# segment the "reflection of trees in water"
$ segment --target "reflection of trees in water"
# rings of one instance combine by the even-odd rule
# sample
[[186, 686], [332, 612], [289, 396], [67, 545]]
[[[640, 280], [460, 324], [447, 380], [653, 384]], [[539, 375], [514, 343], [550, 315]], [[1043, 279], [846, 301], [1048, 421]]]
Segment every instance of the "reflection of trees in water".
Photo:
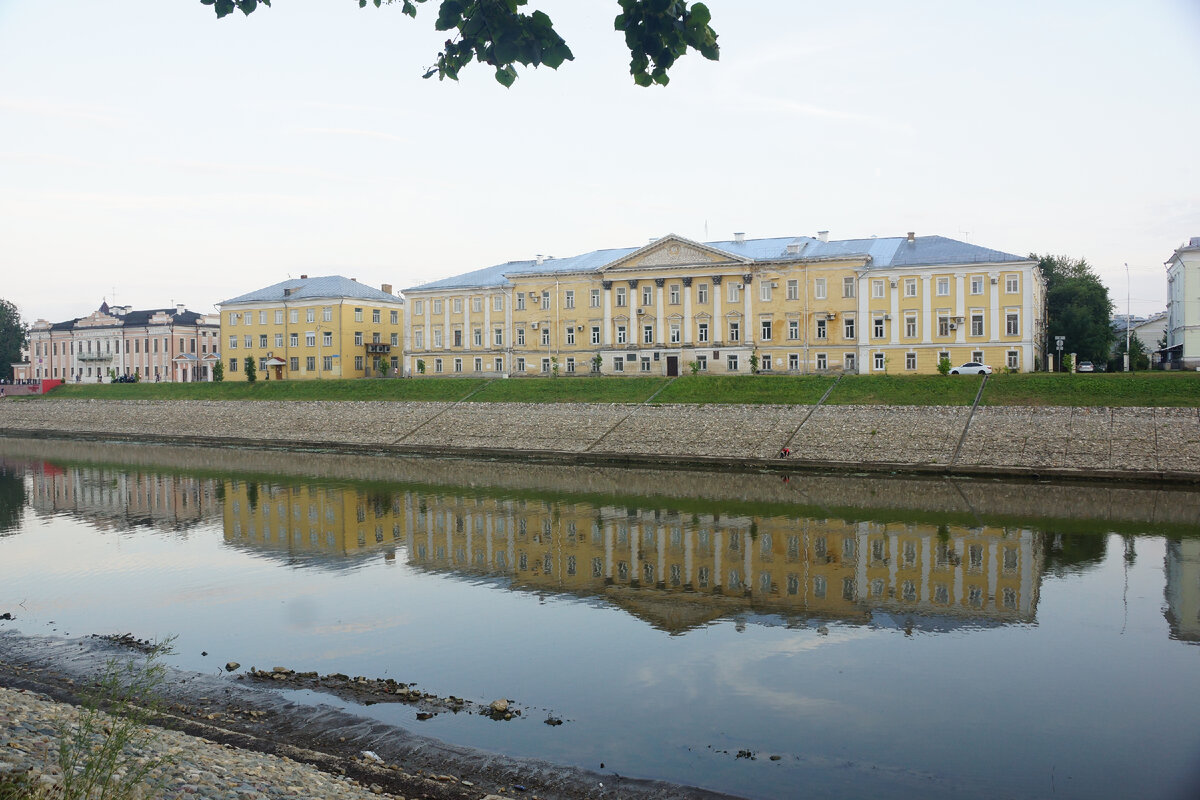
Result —
[[1070, 574], [1077, 574], [1097, 567], [1104, 560], [1107, 550], [1107, 536], [1099, 534], [1074, 534], [1047, 532], [1044, 539], [1045, 572], [1059, 577]]
[[21, 520], [23, 509], [26, 503], [26, 492], [23, 478], [5, 469], [0, 469], [0, 534], [16, 529]]

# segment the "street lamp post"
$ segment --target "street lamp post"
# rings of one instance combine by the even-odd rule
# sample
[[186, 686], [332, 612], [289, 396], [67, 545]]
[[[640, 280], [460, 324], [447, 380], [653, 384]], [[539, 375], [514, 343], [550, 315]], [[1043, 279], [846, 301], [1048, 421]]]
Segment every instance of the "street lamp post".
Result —
[[1127, 276], [1127, 304], [1126, 327], [1126, 348], [1124, 356], [1124, 371], [1129, 373], [1131, 364], [1130, 353], [1130, 324], [1131, 320], [1130, 311], [1130, 277], [1128, 264], [1126, 261], [1125, 265]]

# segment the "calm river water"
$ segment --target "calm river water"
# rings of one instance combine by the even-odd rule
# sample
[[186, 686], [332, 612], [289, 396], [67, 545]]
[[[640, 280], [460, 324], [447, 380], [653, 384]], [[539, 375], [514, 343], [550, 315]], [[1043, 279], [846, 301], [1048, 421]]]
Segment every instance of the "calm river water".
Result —
[[175, 666], [214, 673], [227, 662], [391, 678], [482, 702], [507, 697], [527, 711], [511, 724], [447, 713], [419, 723], [407, 706], [377, 705], [353, 709], [456, 743], [626, 775], [657, 778], [755, 797], [1196, 797], [1200, 789], [1200, 493], [1184, 491], [874, 477], [691, 473], [30, 442], [0, 439], [0, 608], [18, 619], [1, 624], [31, 634], [130, 633], [147, 638], [177, 635]]

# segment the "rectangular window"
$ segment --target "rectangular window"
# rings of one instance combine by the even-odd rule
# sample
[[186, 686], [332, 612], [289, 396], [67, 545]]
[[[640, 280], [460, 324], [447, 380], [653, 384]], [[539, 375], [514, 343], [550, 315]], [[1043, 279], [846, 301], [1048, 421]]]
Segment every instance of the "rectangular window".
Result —
[[399, 324], [399, 317], [398, 310], [391, 310], [389, 313], [389, 320], [390, 324], [395, 325]]
[[910, 314], [905, 317], [905, 338], [917, 338], [917, 316]]
[[851, 340], [855, 338], [855, 319], [852, 317], [847, 317], [843, 319], [844, 325], [844, 338]]
[[875, 352], [873, 355], [873, 363], [875, 371], [884, 371], [886, 366], [885, 354], [882, 352]]
[[278, 348], [282, 348], [284, 344], [284, 337], [282, 333], [274, 333], [274, 346]]
[[322, 356], [322, 368], [326, 371], [332, 371], [333, 367], [333, 356]]
[[939, 351], [938, 358], [939, 362], [944, 359], [944, 360], [949, 361], [950, 359], [950, 351]]
[[482, 346], [482, 328], [474, 328], [472, 336], [473, 346], [478, 347]]
[[937, 296], [948, 296], [950, 292], [949, 288], [950, 286], [950, 282], [948, 277], [939, 277], [936, 281], [936, 292]]
[[261, 348], [265, 348], [268, 347], [268, 334], [259, 334], [259, 342], [258, 346]]
[[566, 329], [566, 345], [575, 345], [575, 334], [576, 330], [574, 326], [568, 325]]
[[815, 338], [819, 340], [823, 340], [827, 339], [827, 320], [823, 319], [818, 319], [816, 322], [816, 333]]
[[773, 358], [769, 355], [764, 355], [761, 360], [760, 366], [761, 370], [765, 372], [773, 370]]
[[642, 357], [640, 360], [640, 368], [642, 372], [651, 372], [651, 359], [648, 357]]
[[1005, 280], [1005, 292], [1011, 294], [1019, 292], [1019, 275], [1012, 274], [1010, 275], [1006, 275]]
[[613, 367], [613, 372], [624, 372], [624, 360], [622, 356], [618, 356], [614, 358]]
[[362, 371], [364, 368], [364, 356], [360, 355], [355, 356], [354, 363], [354, 369], [357, 371]]
[[[363, 333], [360, 331], [354, 331], [354, 346], [360, 346], [364, 344]], [[308, 339], [313, 335], [310, 333], [306, 333], [306, 345], [311, 346], [314, 344]], [[461, 335], [461, 331], [456, 331], [457, 334]], [[461, 345], [461, 342], [457, 343]]]
[[882, 316], [877, 316], [873, 318], [873, 329], [872, 334], [873, 338], [880, 339], [885, 336], [885, 321]]
[[729, 322], [729, 341], [734, 342], [740, 341], [740, 322]]
[[567, 290], [565, 293], [565, 308], [569, 309], [573, 309], [575, 306], [575, 295], [574, 290]]
[[697, 284], [697, 302], [700, 304], [707, 304], [709, 301], [709, 288], [708, 284]]
[[439, 299], [432, 300], [432, 313], [435, 315], [441, 315], [443, 312], [443, 300]]
[[622, 325], [618, 325], [616, 331], [616, 344], [625, 344], [627, 340], [626, 327]]
[[289, 333], [289, 345], [292, 347], [298, 347], [299, 343], [299, 334], [295, 332]]
[[816, 278], [814, 282], [814, 299], [823, 300], [827, 298], [827, 287], [825, 278]]
[[541, 307], [543, 310], [547, 310], [551, 308], [551, 296], [549, 290], [543, 290], [541, 298]]
[[600, 289], [590, 289], [590, 307], [599, 309], [601, 300]]
[[[305, 345], [308, 347], [312, 347], [316, 346], [316, 336], [314, 331], [306, 331], [305, 334]], [[357, 344], [361, 344], [361, 341], [358, 341]]]
[[1008, 312], [1006, 315], [1006, 336], [1019, 336], [1020, 334], [1019, 314], [1015, 312]]
[[770, 302], [772, 295], [772, 289], [773, 285], [771, 281], [764, 280], [759, 282], [760, 290], [760, 300], [764, 302]]
[[354, 321], [359, 322], [363, 322], [363, 310], [360, 306], [354, 309]]
[[787, 280], [786, 289], [786, 296], [787, 300], [799, 300], [798, 280], [794, 279]]
[[503, 372], [503, 359], [498, 357], [494, 359], [494, 370], [497, 372]]
[[917, 280], [914, 278], [907, 278], [904, 283], [904, 293], [905, 297], [917, 297]]
[[697, 341], [700, 343], [707, 343], [709, 340], [709, 326], [707, 322], [700, 322], [697, 327]]
[[984, 335], [984, 328], [983, 315], [980, 313], [971, 315], [971, 335], [976, 337]]
[[654, 344], [654, 329], [653, 325], [643, 325], [643, 343], [648, 344]]
[[[311, 372], [315, 371], [316, 365], [316, 357], [312, 356], [305, 356], [306, 370]], [[298, 358], [291, 359], [298, 362]]]
[[646, 285], [642, 287], [641, 298], [641, 306], [649, 306], [653, 304], [653, 287], [650, 285]]
[[816, 353], [816, 369], [821, 370], [825, 370], [828, 368], [827, 355], [826, 353]]
[[499, 347], [503, 347], [503, 329], [499, 327], [494, 328], [494, 346]]
[[460, 358], [455, 358], [453, 364], [453, 368], [455, 373], [461, 373], [463, 370], [463, 360]]
[[443, 331], [440, 327], [433, 330], [433, 346], [436, 348], [443, 348]]
[[235, 358], [231, 358], [229, 361], [230, 371], [233, 372], [239, 372], [239, 359]]
[[575, 373], [575, 365], [576, 363], [574, 357], [568, 357], [565, 363], [565, 367], [566, 373], [571, 374]]
[[424, 330], [419, 328], [413, 332], [413, 344], [414, 348], [419, 350], [424, 348]]
[[434, 364], [434, 369], [435, 373], [443, 373], [443, 360], [440, 358], [436, 358]]
[[735, 303], [740, 301], [740, 295], [742, 287], [742, 283], [731, 282], [727, 284], [728, 288], [727, 292], [729, 303]]
[[970, 281], [970, 293], [973, 295], [978, 295], [983, 293], [983, 287], [984, 283], [983, 276], [971, 276]]
[[669, 288], [669, 303], [673, 305], [678, 305], [680, 302], [680, 284], [672, 284]]
[[[247, 348], [253, 348], [253, 336], [250, 334], [246, 334], [244, 337], [244, 346]], [[166, 351], [166, 347], [164, 345], [164, 352]], [[157, 338], [154, 343], [157, 345]]]
[[732, 372], [738, 372], [738, 355], [734, 354], [729, 354], [727, 357], [727, 371]]
[[669, 339], [671, 344], [679, 344], [681, 341], [681, 329], [679, 323], [671, 323], [669, 330]]
[[843, 369], [847, 372], [852, 372], [856, 371], [856, 355], [853, 353], [844, 353], [843, 358]]
[[855, 297], [855, 287], [856, 279], [853, 277], [845, 277], [843, 280], [843, 298], [851, 298]]
[[289, 322], [293, 324], [299, 324], [299, 309], [289, 309]]
[[306, 316], [306, 322], [311, 323], [315, 322], [315, 308], [308, 308], [305, 310]]
[[453, 313], [457, 314], [461, 314], [463, 310], [463, 300], [461, 297], [453, 298]]
[[236, 326], [239, 324], [240, 316], [238, 313], [231, 313], [229, 317], [229, 326]]
[[941, 337], [949, 336], [950, 332], [949, 325], [949, 317], [944, 315], [939, 315], [938, 320], [938, 336], [943, 336]]
[[259, 324], [263, 325], [267, 324], [267, 312], [264, 310], [259, 312]]
[[544, 326], [541, 331], [541, 345], [546, 346], [550, 344], [550, 331], [548, 326]]
[[599, 345], [601, 342], [601, 328], [598, 326], [592, 326], [591, 331], [590, 340], [592, 345]]
[[237, 349], [238, 345], [238, 335], [229, 335], [229, 349]]
[[475, 313], [481, 313], [482, 309], [483, 299], [477, 296], [471, 298], [472, 311]]
[[1015, 350], [1009, 350], [1006, 354], [1006, 366], [1010, 369], [1017, 369], [1019, 364], [1019, 352]]
[[627, 304], [627, 296], [625, 287], [617, 287], [616, 292], [616, 298], [615, 305], [618, 307], [625, 307]]
[[515, 295], [515, 310], [523, 310], [526, 308], [525, 299], [525, 295], [521, 292], [517, 292]]
[[424, 313], [424, 300], [415, 300], [414, 303], [414, 315], [418, 316], [422, 316]]
[[772, 320], [760, 320], [760, 338], [763, 340], [770, 340], [772, 337]]
[[917, 366], [917, 356], [915, 352], [909, 352], [905, 354], [905, 370], [916, 370]]
[[885, 282], [881, 279], [873, 279], [871, 282], [871, 294], [872, 298], [879, 299], [885, 297]]
[[788, 354], [788, 370], [795, 371], [799, 369], [799, 353]]
[[972, 351], [971, 360], [977, 362], [982, 363], [984, 360], [984, 356], [983, 351]]
[[543, 358], [541, 361], [541, 371], [546, 374], [550, 373], [551, 367], [551, 358]]

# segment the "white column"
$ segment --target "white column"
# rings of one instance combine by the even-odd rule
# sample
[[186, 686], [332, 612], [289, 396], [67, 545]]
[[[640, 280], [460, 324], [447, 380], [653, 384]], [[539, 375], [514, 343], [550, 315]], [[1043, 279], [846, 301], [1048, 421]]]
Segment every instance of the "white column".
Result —
[[962, 322], [958, 325], [955, 335], [955, 344], [960, 345], [965, 344], [965, 333], [970, 323], [969, 312], [966, 307], [964, 277], [964, 273], [955, 273], [955, 309], [952, 316], [962, 317]]
[[602, 342], [605, 347], [611, 346], [613, 340], [612, 325], [612, 286], [611, 281], [606, 281], [602, 283], [603, 308]]
[[722, 315], [722, 305], [723, 301], [722, 292], [724, 288], [723, 283], [717, 283], [714, 276], [712, 287], [713, 311], [713, 325], [714, 329], [711, 333], [711, 338], [716, 342], [724, 342], [728, 332], [728, 327], [727, 322]]
[[920, 296], [921, 302], [921, 316], [920, 320], [921, 334], [920, 339], [922, 343], [932, 343], [933, 334], [931, 284], [931, 280], [929, 274], [920, 276], [921, 284]]
[[664, 306], [664, 299], [665, 279], [654, 279], [654, 289], [656, 300], [656, 330], [655, 341], [657, 345], [662, 346], [666, 343], [665, 332], [666, 324]]
[[614, 542], [615, 536], [612, 523], [603, 526], [605, 554], [605, 567], [604, 574], [607, 579], [611, 581], [614, 576]]
[[999, 298], [1000, 292], [999, 277], [997, 273], [989, 273], [988, 280], [988, 289], [990, 293], [989, 314], [991, 318], [990, 323], [991, 334], [990, 335], [991, 343], [998, 343], [1000, 338], [1000, 313]]
[[721, 531], [714, 528], [713, 533], [713, 572], [712, 589], [723, 586], [721, 573], [722, 567], [723, 536]]
[[657, 548], [656, 553], [657, 565], [657, 583], [665, 583], [666, 543], [666, 531], [664, 527], [658, 526], [656, 534], [656, 540]]
[[[892, 345], [899, 345], [901, 320], [899, 306], [902, 278], [897, 276], [889, 279], [888, 288], [890, 300], [890, 341]], [[893, 279], [896, 284], [895, 288], [890, 287]]]
[[922, 545], [921, 549], [922, 555], [922, 573], [921, 578], [920, 601], [923, 603], [928, 603], [930, 599], [930, 582], [932, 565], [934, 558], [934, 548], [931, 537], [925, 536], [921, 539]]
[[753, 298], [754, 286], [752, 281], [754, 276], [749, 276], [750, 280], [744, 280], [743, 287], [744, 325], [743, 337], [746, 345], [752, 347], [755, 341], [755, 332], [754, 325], [756, 321], [753, 317]]
[[[484, 314], [483, 329], [483, 337], [482, 346], [484, 350], [492, 350], [494, 347], [494, 341], [491, 320], [492, 296], [485, 295], [483, 298], [483, 310]], [[485, 370], [490, 369], [492, 365], [485, 363], [484, 366]]]
[[683, 293], [683, 316], [682, 345], [687, 346], [693, 345], [693, 337], [692, 298], [692, 279], [688, 278], [684, 280], [681, 290]]
[[684, 528], [684, 581], [687, 586], [695, 586], [693, 579], [694, 553], [694, 538], [697, 534], [697, 531]]
[[636, 523], [630, 523], [629, 528], [630, 568], [630, 576], [631, 584], [636, 581], [640, 583], [641, 576], [638, 567], [638, 560], [640, 541], [640, 526]]
[[964, 573], [966, 568], [963, 563], [964, 545], [964, 541], [960, 538], [953, 540], [955, 553], [957, 554], [959, 563], [954, 569], [953, 601], [960, 606], [964, 604], [965, 599], [964, 594]]

